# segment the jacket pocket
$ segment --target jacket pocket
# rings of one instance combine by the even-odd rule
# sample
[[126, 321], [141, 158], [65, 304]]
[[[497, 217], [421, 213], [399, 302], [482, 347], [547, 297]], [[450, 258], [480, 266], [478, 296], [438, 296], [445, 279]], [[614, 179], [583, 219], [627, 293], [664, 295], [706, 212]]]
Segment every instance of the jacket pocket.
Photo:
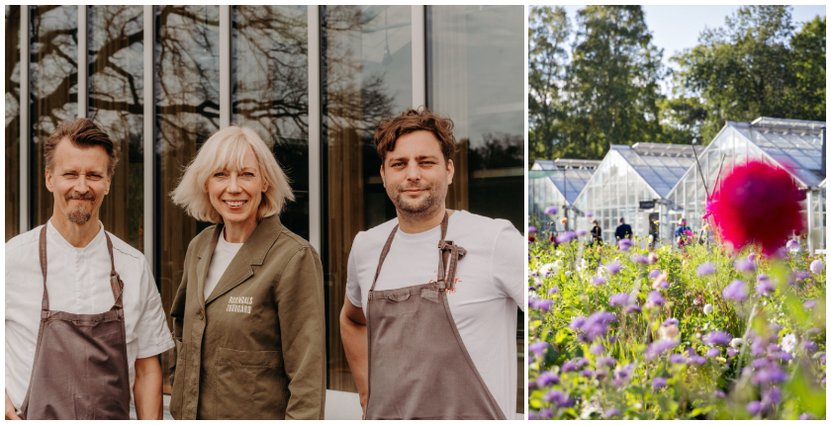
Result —
[[278, 351], [249, 351], [218, 347], [216, 353], [216, 372], [217, 404], [215, 413], [217, 418], [241, 419], [282, 419], [285, 414], [287, 399], [287, 391], [285, 374], [283, 367], [282, 353]]

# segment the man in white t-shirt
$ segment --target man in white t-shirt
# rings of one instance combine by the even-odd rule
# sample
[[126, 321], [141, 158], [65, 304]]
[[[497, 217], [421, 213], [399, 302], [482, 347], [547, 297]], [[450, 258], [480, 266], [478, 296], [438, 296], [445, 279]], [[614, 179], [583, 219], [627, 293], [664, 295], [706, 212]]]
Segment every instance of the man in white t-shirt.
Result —
[[11, 239], [5, 245], [5, 419], [128, 419], [132, 398], [138, 419], [162, 419], [162, 374], [158, 355], [174, 346], [165, 318], [157, 288], [145, 258], [140, 252], [104, 230], [99, 218], [100, 207], [109, 190], [117, 158], [115, 147], [109, 136], [89, 119], [80, 119], [60, 125], [44, 144], [45, 182], [54, 199], [53, 215], [47, 223]]
[[502, 419], [513, 416], [516, 403], [516, 325], [517, 307], [524, 308], [524, 239], [508, 221], [445, 208], [445, 199], [454, 174], [452, 158], [455, 147], [451, 121], [425, 110], [410, 110], [380, 124], [373, 137], [382, 162], [380, 171], [387, 193], [396, 208], [397, 218], [358, 234], [354, 240], [348, 262], [347, 295], [340, 316], [341, 334], [345, 351], [367, 419]]

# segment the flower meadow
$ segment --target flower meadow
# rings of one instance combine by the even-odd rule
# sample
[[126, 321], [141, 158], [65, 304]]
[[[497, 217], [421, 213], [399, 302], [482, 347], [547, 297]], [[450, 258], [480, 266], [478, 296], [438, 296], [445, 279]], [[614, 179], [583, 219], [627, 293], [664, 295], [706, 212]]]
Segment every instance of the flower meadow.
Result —
[[825, 257], [809, 255], [795, 239], [769, 257], [751, 244], [738, 251], [715, 243], [687, 245], [681, 249], [665, 246], [650, 251], [646, 239], [592, 246], [585, 232], [573, 232], [555, 244], [544, 238], [529, 243], [529, 419], [824, 419], [826, 382], [826, 284]]

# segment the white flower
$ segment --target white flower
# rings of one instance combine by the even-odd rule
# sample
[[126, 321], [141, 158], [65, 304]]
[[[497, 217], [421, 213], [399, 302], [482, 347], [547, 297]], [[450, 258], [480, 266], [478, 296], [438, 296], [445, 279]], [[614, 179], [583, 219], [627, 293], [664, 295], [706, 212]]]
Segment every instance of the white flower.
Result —
[[713, 313], [713, 306], [710, 304], [705, 304], [705, 305], [703, 308], [703, 312], [708, 315]]
[[735, 348], [737, 349], [743, 345], [743, 340], [740, 338], [734, 338], [730, 341], [729, 345], [733, 348]]
[[781, 345], [782, 349], [787, 352], [792, 354], [797, 344], [797, 337], [793, 334], [787, 334], [782, 340]]

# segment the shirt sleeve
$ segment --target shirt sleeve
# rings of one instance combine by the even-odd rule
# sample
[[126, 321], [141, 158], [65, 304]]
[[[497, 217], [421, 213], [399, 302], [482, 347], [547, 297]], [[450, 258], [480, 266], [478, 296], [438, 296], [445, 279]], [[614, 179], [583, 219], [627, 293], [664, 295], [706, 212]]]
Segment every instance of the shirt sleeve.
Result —
[[348, 258], [347, 275], [346, 292], [346, 296], [354, 307], [362, 308], [362, 298], [360, 282], [359, 282], [357, 253], [359, 244], [360, 233], [355, 236]]
[[521, 234], [511, 224], [506, 224], [500, 230], [496, 237], [491, 259], [493, 277], [496, 284], [506, 297], [513, 299], [519, 308], [525, 311], [525, 286], [524, 282], [525, 270], [525, 255], [526, 243]]
[[144, 260], [144, 267], [140, 282], [143, 305], [139, 319], [136, 324], [136, 330], [138, 345], [137, 358], [146, 358], [160, 354], [174, 347], [174, 343], [167, 325], [159, 293], [148, 264]]
[[286, 419], [323, 419], [326, 387], [326, 360], [325, 322], [322, 265], [316, 252], [310, 247], [304, 247], [290, 260], [282, 274], [276, 288], [277, 308], [285, 370], [289, 378], [288, 388], [290, 396], [286, 408]]

